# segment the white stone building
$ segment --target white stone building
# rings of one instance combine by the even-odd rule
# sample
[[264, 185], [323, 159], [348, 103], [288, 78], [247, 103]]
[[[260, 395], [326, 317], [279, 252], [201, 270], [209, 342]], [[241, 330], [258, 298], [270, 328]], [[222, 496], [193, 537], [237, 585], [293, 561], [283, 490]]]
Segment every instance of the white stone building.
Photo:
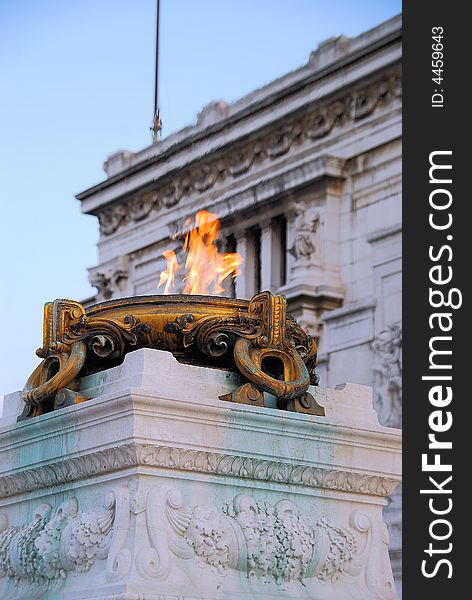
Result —
[[[90, 271], [90, 280], [99, 292], [90, 302], [121, 296], [157, 293], [157, 281], [165, 263], [162, 251], [181, 245], [171, 237], [184, 229], [185, 219], [204, 207], [222, 218], [222, 237], [228, 249], [237, 251], [245, 258], [245, 269], [228, 293], [245, 298], [266, 289], [286, 294], [292, 314], [319, 339], [319, 368], [321, 385], [332, 387], [343, 380], [374, 386], [375, 402], [382, 423], [393, 426], [401, 425], [401, 55], [401, 17], [396, 17], [355, 38], [335, 37], [320, 44], [305, 65], [231, 104], [217, 100], [201, 110], [196, 123], [139, 152], [119, 151], [109, 157], [104, 166], [108, 179], [77, 195], [84, 213], [96, 215], [100, 221], [99, 262]], [[389, 525], [392, 564], [397, 581], [401, 580], [401, 497], [397, 493], [385, 513]]]

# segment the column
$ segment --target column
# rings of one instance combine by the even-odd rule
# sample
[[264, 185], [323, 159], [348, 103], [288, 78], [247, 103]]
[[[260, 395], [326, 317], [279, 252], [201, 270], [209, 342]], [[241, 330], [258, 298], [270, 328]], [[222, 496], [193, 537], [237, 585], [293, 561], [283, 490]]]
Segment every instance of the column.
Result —
[[285, 232], [285, 221], [280, 218], [265, 221], [261, 225], [261, 290], [268, 290], [274, 292], [284, 284], [285, 274], [286, 247]]
[[249, 231], [246, 230], [236, 233], [236, 251], [240, 254], [244, 261], [241, 267], [241, 273], [236, 277], [235, 286], [237, 298], [248, 299], [254, 294], [254, 285], [251, 285], [252, 281], [254, 278], [254, 245], [252, 237]]

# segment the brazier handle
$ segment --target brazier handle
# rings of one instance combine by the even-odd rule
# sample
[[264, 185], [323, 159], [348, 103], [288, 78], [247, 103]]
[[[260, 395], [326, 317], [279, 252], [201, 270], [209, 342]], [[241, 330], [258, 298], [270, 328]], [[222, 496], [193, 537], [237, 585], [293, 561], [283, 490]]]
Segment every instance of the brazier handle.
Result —
[[[310, 376], [308, 370], [299, 353], [293, 348], [285, 348], [281, 349], [269, 347], [263, 348], [254, 346], [250, 340], [241, 338], [236, 341], [234, 348], [234, 361], [243, 375], [266, 391], [280, 398], [289, 399], [297, 397], [306, 392], [310, 384]], [[275, 359], [280, 362], [283, 368], [283, 381], [274, 377], [263, 370], [263, 361], [270, 358]]]

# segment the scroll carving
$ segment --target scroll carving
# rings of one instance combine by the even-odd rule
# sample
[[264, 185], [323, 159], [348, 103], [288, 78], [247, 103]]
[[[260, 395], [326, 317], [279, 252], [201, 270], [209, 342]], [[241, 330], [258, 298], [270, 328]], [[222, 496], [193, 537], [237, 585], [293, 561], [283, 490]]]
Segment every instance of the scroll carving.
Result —
[[[106, 496], [102, 506], [79, 512], [77, 500], [73, 498], [64, 502], [56, 510], [46, 503], [38, 507], [30, 522], [20, 525], [9, 526], [6, 515], [0, 514], [0, 591], [10, 597], [8, 590], [21, 590], [21, 597], [45, 597], [58, 593], [72, 572], [80, 576], [95, 568], [98, 561], [107, 561], [103, 572], [106, 581], [113, 584], [128, 575], [134, 561], [137, 573], [142, 579], [158, 582], [175, 580], [174, 568], [187, 570], [186, 564], [196, 563], [222, 586], [226, 578], [242, 577], [262, 591], [267, 584], [285, 590], [287, 585], [302, 586], [309, 598], [319, 597], [319, 590], [337, 589], [338, 581], [354, 591], [351, 598], [373, 600], [394, 600], [396, 596], [388, 566], [388, 536], [381, 518], [374, 517], [357, 510], [351, 513], [347, 522], [337, 522], [322, 515], [306, 514], [295, 500], [287, 498], [259, 500], [249, 494], [239, 494], [224, 504], [206, 504], [188, 505], [177, 488], [165, 485], [150, 488], [141, 502], [131, 501], [127, 487]], [[127, 547], [128, 532], [137, 525], [130, 520], [131, 512], [142, 521], [143, 528], [134, 549]], [[354, 592], [358, 584], [363, 596]]]

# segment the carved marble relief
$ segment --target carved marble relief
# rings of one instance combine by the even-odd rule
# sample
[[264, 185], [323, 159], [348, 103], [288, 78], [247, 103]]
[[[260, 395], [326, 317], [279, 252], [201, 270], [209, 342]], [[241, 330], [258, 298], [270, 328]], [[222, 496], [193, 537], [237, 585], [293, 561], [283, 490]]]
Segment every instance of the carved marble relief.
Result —
[[120, 579], [127, 575], [132, 564], [131, 553], [124, 545], [129, 528], [129, 494], [126, 488], [120, 488], [114, 492], [107, 493], [102, 505], [86, 511], [79, 511], [78, 501], [74, 496], [55, 508], [48, 504], [41, 504], [33, 514], [32, 520], [21, 525], [9, 525], [6, 513], [0, 513], [0, 597], [9, 599], [22, 598], [47, 598], [61, 589], [71, 573], [79, 575], [90, 571], [98, 561], [106, 561], [103, 568], [107, 581], [112, 582]]
[[260, 501], [247, 494], [239, 494], [222, 507], [202, 505], [185, 508], [182, 497], [176, 488], [151, 488], [147, 496], [146, 509], [147, 529], [152, 548], [143, 550], [136, 559], [139, 572], [148, 579], [164, 580], [168, 577], [173, 565], [172, 555], [186, 561], [193, 561], [210, 571], [214, 577], [223, 579], [232, 570], [242, 572], [252, 583], [284, 585], [300, 583], [310, 590], [321, 583], [332, 584], [343, 578], [364, 577], [371, 597], [389, 599], [395, 597], [392, 578], [381, 579], [377, 571], [381, 560], [388, 559], [386, 530], [383, 523], [373, 523], [372, 519], [359, 511], [351, 512], [348, 526], [343, 526], [323, 516], [314, 519], [303, 513], [297, 503], [289, 499], [282, 499], [276, 502]]
[[321, 216], [318, 211], [310, 212], [301, 201], [295, 204], [295, 236], [293, 244], [289, 251], [294, 257], [297, 262], [309, 262], [312, 257], [318, 250], [318, 235], [321, 223]]
[[[0, 515], [0, 589], [10, 598], [12, 589], [20, 590], [23, 598], [29, 589], [35, 598], [58, 592], [70, 573], [82, 574], [91, 570], [97, 561], [106, 560], [105, 573], [107, 582], [119, 581], [129, 573], [134, 561], [138, 573], [142, 578], [153, 581], [166, 581], [177, 563], [172, 557], [193, 562], [208, 570], [210, 582], [216, 577], [223, 580], [232, 569], [258, 585], [273, 584], [283, 587], [287, 584], [309, 585], [332, 584], [343, 578], [363, 577], [372, 598], [392, 599], [393, 581], [378, 580], [379, 552], [387, 555], [385, 526], [357, 510], [352, 512], [347, 525], [341, 525], [324, 516], [314, 517], [303, 513], [295, 501], [285, 498], [276, 501], [258, 500], [248, 494], [239, 494], [222, 506], [208, 504], [185, 507], [181, 493], [173, 486], [150, 487], [146, 493], [124, 487], [107, 495], [102, 506], [86, 511], [79, 511], [76, 498], [67, 500], [54, 509], [48, 504], [41, 505], [30, 522], [10, 527], [6, 515]], [[133, 551], [127, 548], [127, 537], [133, 522], [131, 518], [144, 519], [146, 535], [141, 537]]]
[[129, 275], [129, 261], [127, 257], [119, 257], [118, 261], [116, 261], [111, 265], [104, 265], [100, 267], [89, 270], [89, 281], [97, 290], [96, 300], [99, 302], [122, 296], [126, 294], [127, 283]]
[[61, 484], [100, 474], [115, 472], [124, 468], [134, 467], [142, 465], [238, 478], [248, 480], [283, 483], [330, 490], [335, 490], [384, 497], [392, 493], [397, 484], [395, 480], [376, 475], [350, 472], [345, 470], [325, 468], [245, 457], [237, 454], [221, 454], [207, 451], [187, 450], [170, 446], [159, 446], [147, 444], [124, 444], [111, 449], [103, 450], [84, 456], [71, 458], [44, 467], [38, 467], [0, 477], [0, 498], [9, 497], [28, 492], [50, 485], [52, 480], [57, 484]]
[[115, 496], [111, 493], [106, 498], [102, 507], [86, 512], [79, 512], [77, 500], [73, 498], [64, 502], [56, 510], [48, 504], [42, 504], [36, 511], [32, 520], [24, 525], [9, 527], [6, 515], [2, 515], [3, 530], [0, 534], [0, 579], [6, 577], [18, 583], [27, 583], [48, 587], [66, 578], [69, 572], [84, 572], [90, 570], [96, 560], [106, 559], [108, 555], [115, 518]]
[[158, 196], [157, 192], [153, 191], [146, 191], [136, 195], [128, 204], [129, 215], [133, 221], [138, 221], [143, 219], [148, 216], [154, 206], [158, 200]]
[[396, 324], [382, 330], [371, 345], [374, 352], [374, 385], [376, 404], [380, 421], [384, 424], [393, 427], [401, 427], [402, 413], [402, 331], [401, 326]]
[[111, 235], [123, 224], [142, 220], [161, 207], [168, 208], [177, 205], [186, 195], [205, 192], [226, 179], [239, 177], [258, 164], [276, 159], [308, 141], [326, 136], [336, 127], [365, 118], [376, 110], [401, 97], [401, 73], [398, 68], [363, 87], [351, 91], [343, 97], [315, 107], [305, 114], [290, 118], [284, 123], [237, 148], [232, 148], [224, 153], [220, 152], [214, 161], [209, 159], [202, 164], [184, 169], [180, 172], [165, 177], [157, 189], [140, 192], [128, 200], [114, 204], [98, 213], [101, 234], [105, 236]]

